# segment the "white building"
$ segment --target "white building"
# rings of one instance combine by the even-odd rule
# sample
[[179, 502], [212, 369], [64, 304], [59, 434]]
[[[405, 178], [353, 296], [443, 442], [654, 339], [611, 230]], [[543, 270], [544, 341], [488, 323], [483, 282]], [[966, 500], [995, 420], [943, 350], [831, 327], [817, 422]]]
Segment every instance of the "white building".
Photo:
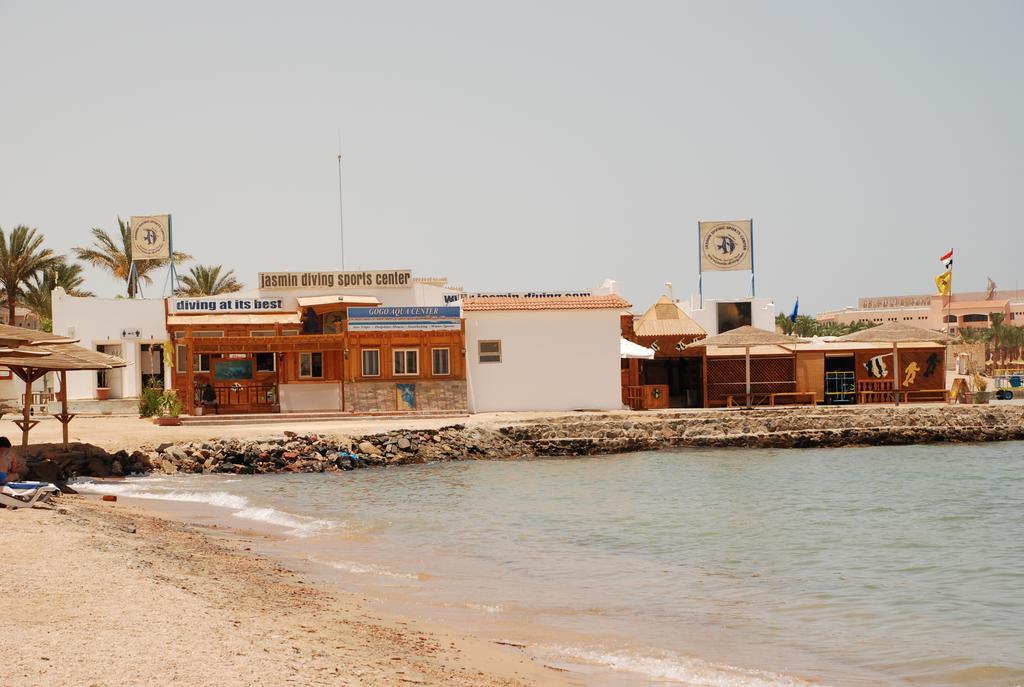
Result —
[[706, 331], [710, 337], [740, 326], [751, 325], [756, 328], [775, 332], [776, 305], [772, 299], [760, 298], [747, 298], [724, 300], [701, 299], [697, 296], [691, 296], [690, 300], [679, 304], [683, 311]]
[[592, 295], [541, 297], [506, 295], [493, 297], [477, 296], [463, 298], [463, 314], [466, 323], [467, 359], [470, 411], [475, 412], [508, 411], [564, 411], [582, 409], [612, 410], [622, 408], [620, 363], [621, 315], [632, 306], [610, 288], [604, 293], [596, 292]]
[[137, 398], [144, 387], [144, 380], [155, 379], [166, 385], [167, 376], [163, 374], [163, 348], [168, 339], [165, 323], [165, 301], [161, 299], [141, 299], [78, 297], [69, 295], [59, 286], [52, 294], [53, 334], [79, 339], [80, 346], [120, 357], [129, 364], [125, 368], [103, 372], [77, 371], [68, 373], [68, 399], [97, 399], [97, 388], [101, 386], [109, 389], [109, 398]]

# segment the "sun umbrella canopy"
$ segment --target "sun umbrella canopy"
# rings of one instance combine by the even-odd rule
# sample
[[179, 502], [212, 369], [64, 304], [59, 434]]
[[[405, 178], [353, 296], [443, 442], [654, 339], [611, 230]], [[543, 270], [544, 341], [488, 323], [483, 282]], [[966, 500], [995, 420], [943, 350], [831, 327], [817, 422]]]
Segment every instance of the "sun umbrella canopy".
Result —
[[878, 326], [851, 333], [838, 338], [837, 341], [844, 342], [862, 342], [896, 344], [902, 343], [923, 342], [948, 343], [956, 340], [955, 338], [938, 331], [922, 328], [900, 322], [887, 322]]
[[747, 325], [699, 340], [687, 345], [687, 349], [702, 346], [739, 347], [747, 347], [763, 345], [782, 345], [800, 343], [801, 339]]
[[624, 338], [620, 338], [620, 358], [651, 359], [655, 357], [655, 350], [640, 345]]
[[46, 332], [8, 325], [0, 323], [0, 345], [12, 347], [28, 345], [32, 346], [50, 343], [76, 343], [77, 339], [59, 336]]

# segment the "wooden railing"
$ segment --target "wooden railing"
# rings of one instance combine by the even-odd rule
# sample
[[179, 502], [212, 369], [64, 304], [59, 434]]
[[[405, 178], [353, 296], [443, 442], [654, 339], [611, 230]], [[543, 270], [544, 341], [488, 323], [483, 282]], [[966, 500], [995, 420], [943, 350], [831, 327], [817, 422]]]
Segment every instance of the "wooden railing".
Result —
[[[271, 406], [278, 402], [275, 384], [239, 383], [225, 385], [215, 385], [214, 389], [218, 407], [223, 408], [231, 406]], [[203, 387], [197, 387], [195, 391], [195, 402], [197, 406], [213, 405], [203, 401]]]
[[644, 401], [643, 386], [622, 386], [622, 400], [623, 404], [632, 410], [640, 410], [644, 409], [643, 401]]

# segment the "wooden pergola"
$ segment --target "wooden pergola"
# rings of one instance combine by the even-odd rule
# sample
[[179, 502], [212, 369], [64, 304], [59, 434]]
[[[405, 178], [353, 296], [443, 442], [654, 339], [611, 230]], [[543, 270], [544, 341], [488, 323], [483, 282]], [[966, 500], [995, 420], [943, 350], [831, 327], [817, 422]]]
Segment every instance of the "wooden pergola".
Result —
[[32, 383], [50, 371], [59, 373], [61, 393], [61, 412], [53, 415], [61, 422], [63, 442], [66, 448], [69, 440], [68, 425], [75, 415], [68, 413], [67, 386], [67, 371], [85, 371], [106, 370], [124, 367], [128, 364], [119, 358], [82, 347], [76, 344], [76, 340], [47, 333], [8, 325], [0, 325], [0, 366], [6, 367], [26, 385], [21, 419], [13, 421], [22, 431], [22, 448], [27, 447], [30, 430], [40, 422], [31, 417]]

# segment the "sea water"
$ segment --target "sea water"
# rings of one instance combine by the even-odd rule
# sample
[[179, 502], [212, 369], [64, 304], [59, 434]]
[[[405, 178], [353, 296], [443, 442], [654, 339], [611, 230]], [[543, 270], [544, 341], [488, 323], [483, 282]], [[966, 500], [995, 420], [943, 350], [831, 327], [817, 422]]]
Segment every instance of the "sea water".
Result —
[[692, 450], [578, 458], [443, 463], [338, 473], [253, 476], [178, 476], [84, 483], [82, 490], [196, 504], [206, 514], [246, 528], [259, 525], [277, 534], [264, 548], [313, 574], [406, 612], [461, 625], [483, 637], [520, 644], [540, 662], [579, 669], [591, 684], [792, 685], [1024, 685], [1024, 443], [1002, 443], [807, 450]]

